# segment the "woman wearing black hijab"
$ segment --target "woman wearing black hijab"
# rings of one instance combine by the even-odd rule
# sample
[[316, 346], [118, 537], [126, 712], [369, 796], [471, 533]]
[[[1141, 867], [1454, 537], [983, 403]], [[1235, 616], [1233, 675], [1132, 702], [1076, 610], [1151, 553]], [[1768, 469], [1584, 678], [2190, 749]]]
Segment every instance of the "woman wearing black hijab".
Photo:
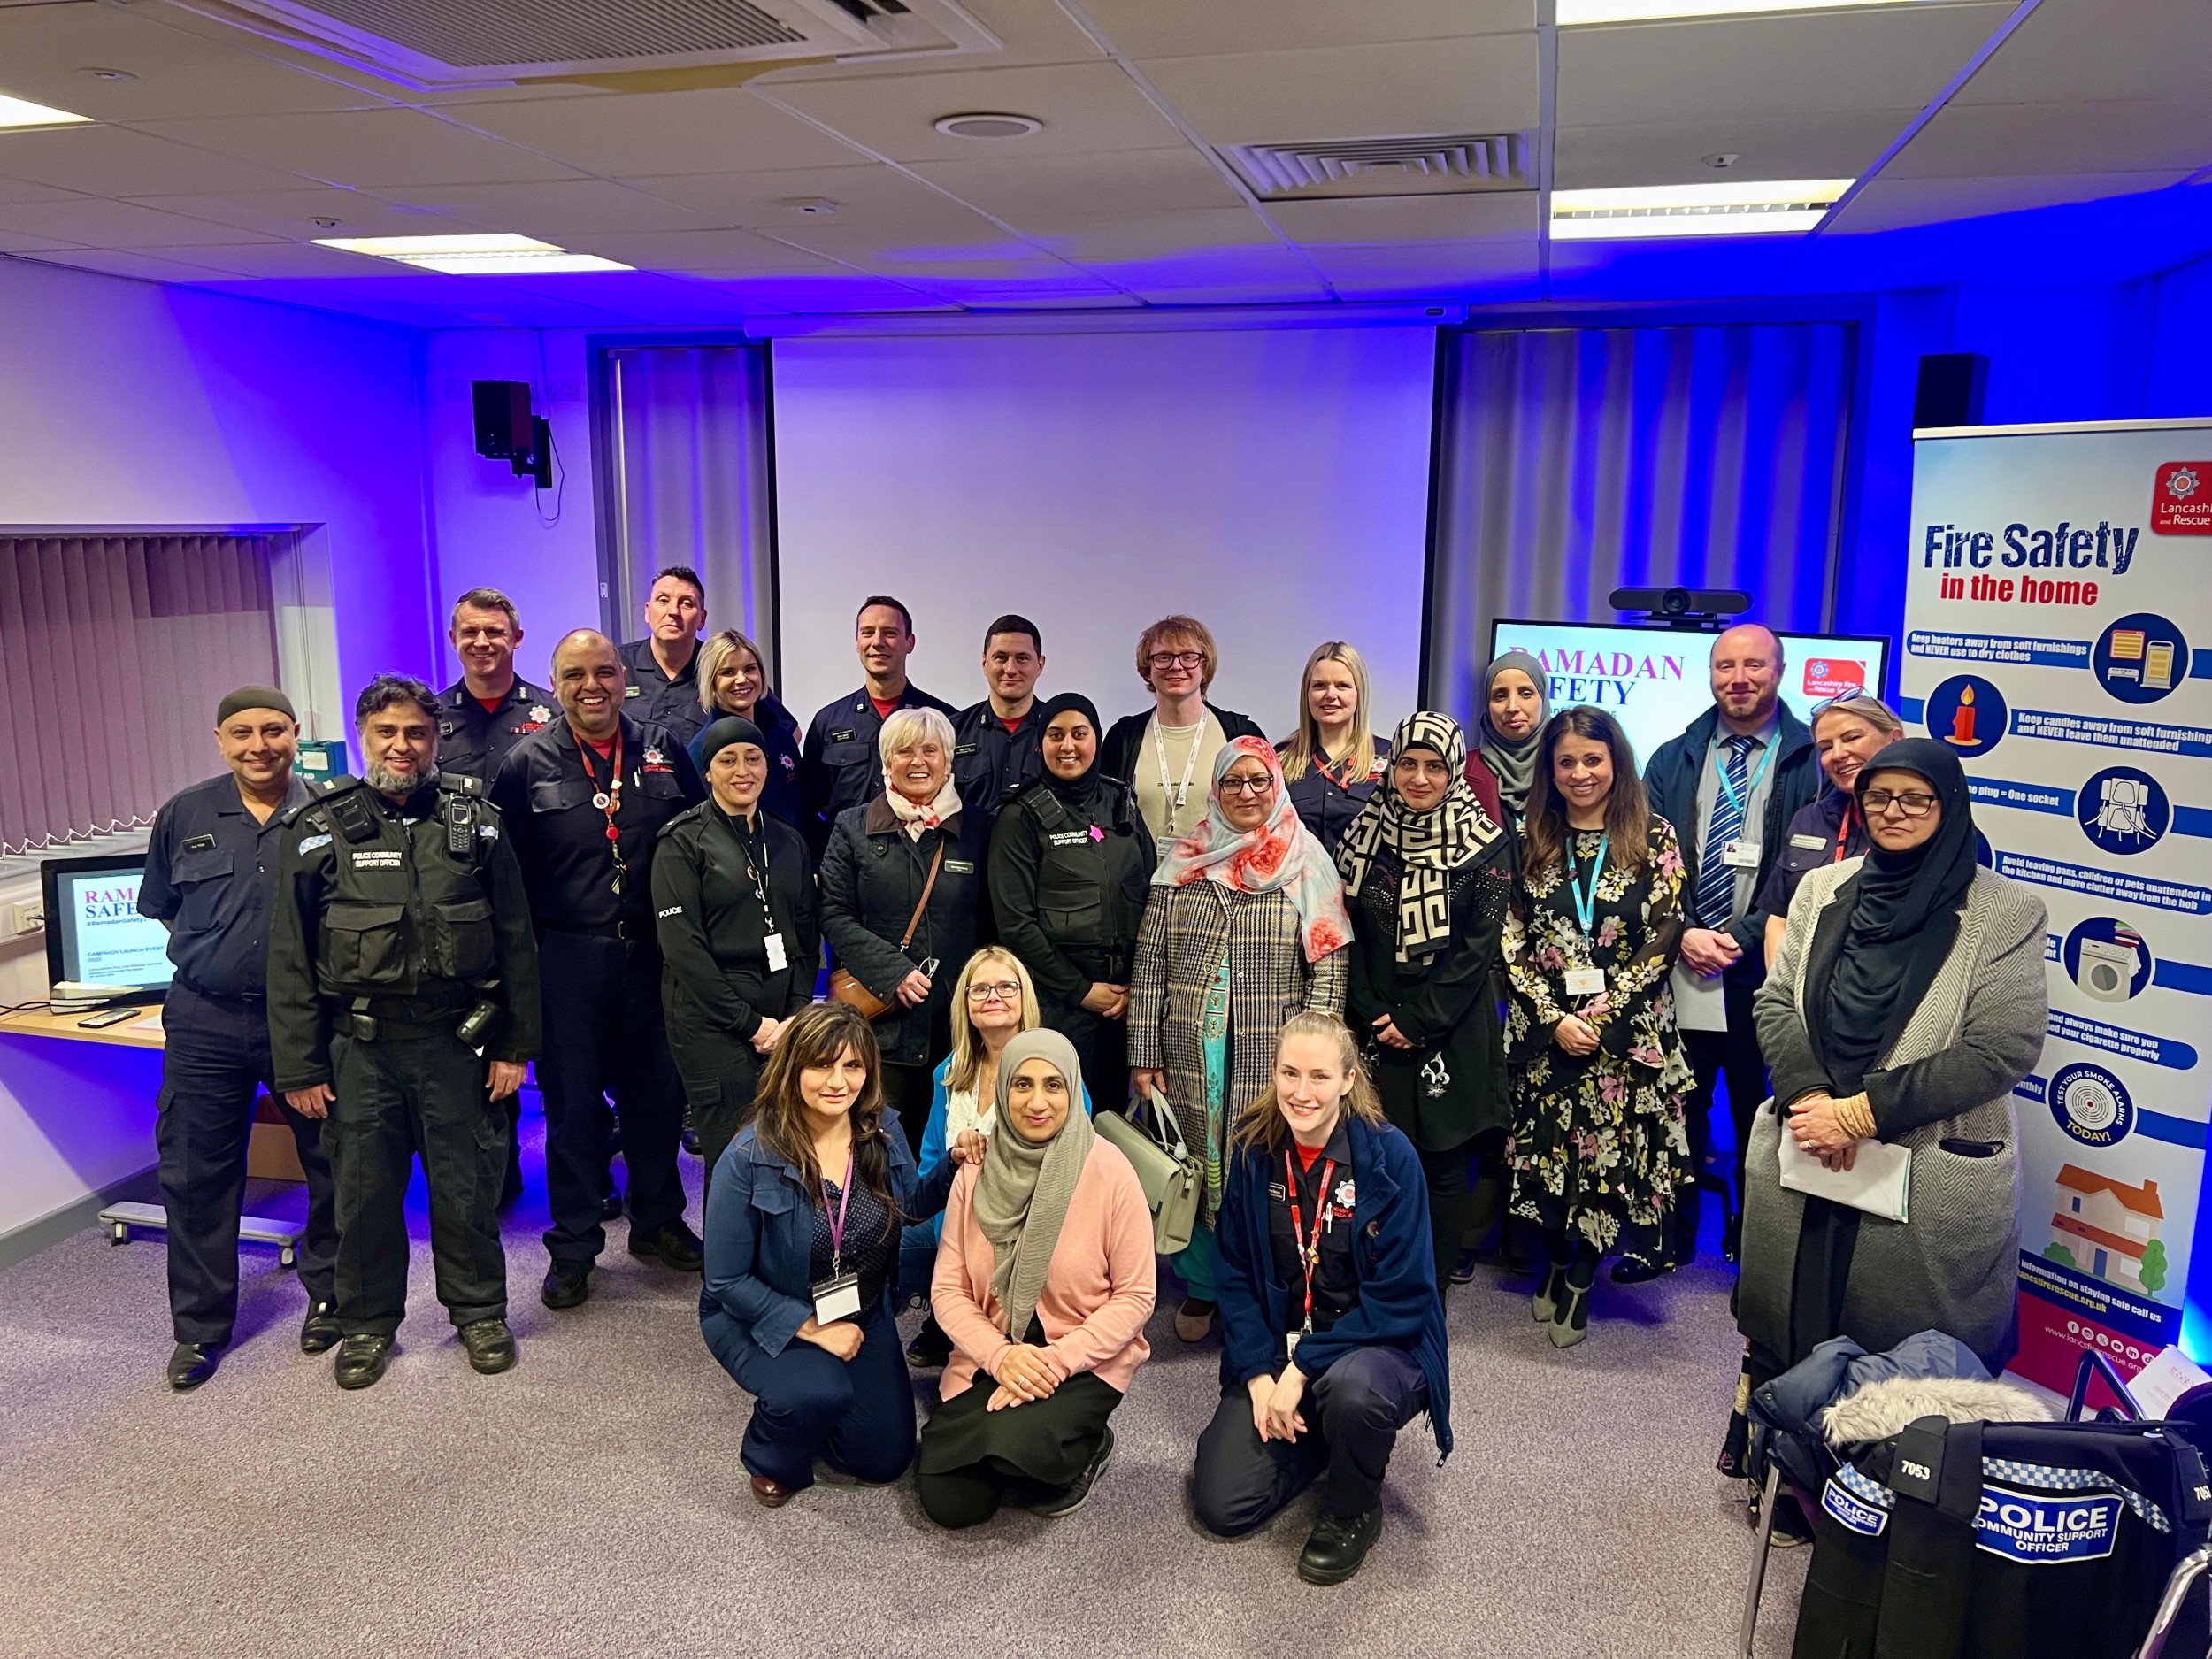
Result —
[[671, 1050], [681, 1077], [710, 1177], [722, 1152], [750, 1116], [756, 1083], [783, 1024], [811, 1002], [819, 939], [813, 870], [803, 835], [761, 805], [771, 775], [770, 747], [759, 727], [744, 718], [726, 716], [705, 727], [696, 741], [710, 797], [673, 818], [662, 830], [652, 869], [652, 896], [664, 964], [663, 987]]
[[987, 882], [1002, 942], [1020, 958], [1036, 984], [1044, 1025], [1068, 1036], [1079, 1051], [1095, 1110], [1120, 1110], [1127, 1101], [1126, 1019], [1131, 960], [1156, 861], [1154, 844], [1129, 785], [1101, 771], [1097, 764], [1101, 728], [1094, 705], [1079, 694], [1062, 694], [1040, 708], [1041, 774], [1007, 795], [995, 818]]
[[[1866, 855], [1808, 872], [1793, 902], [1782, 949], [1755, 1003], [1760, 1044], [1772, 1071], [1773, 1099], [1756, 1117], [1750, 1142], [1738, 1313], [1755, 1387], [1839, 1333], [1876, 1352], [1931, 1326], [1957, 1336], [1998, 1374], [2016, 1348], [2016, 1129], [2010, 1094], [2039, 1056], [2047, 1020], [2044, 902], [2017, 884], [1978, 866], [1967, 781], [1956, 756], [1942, 742], [1919, 738], [1890, 744], [1865, 764], [1854, 789], [1872, 845]], [[1911, 1148], [1908, 1220], [1896, 1221], [1780, 1186], [1781, 1135], [1832, 1170], [1848, 1170], [1868, 1141]]]

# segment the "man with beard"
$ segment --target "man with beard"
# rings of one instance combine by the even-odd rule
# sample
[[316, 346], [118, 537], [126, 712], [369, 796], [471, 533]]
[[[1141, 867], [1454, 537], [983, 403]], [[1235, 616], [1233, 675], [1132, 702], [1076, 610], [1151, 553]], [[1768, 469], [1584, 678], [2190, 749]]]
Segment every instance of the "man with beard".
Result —
[[504, 1107], [540, 1046], [537, 960], [520, 869], [479, 780], [436, 772], [438, 697], [424, 682], [383, 674], [361, 692], [354, 714], [365, 777], [333, 780], [285, 816], [268, 968], [269, 1025], [276, 1081], [294, 1111], [326, 1122], [339, 1237], [334, 1286], [341, 1338], [334, 1374], [341, 1388], [366, 1388], [385, 1374], [404, 1310], [410, 1248], [403, 1200], [416, 1155], [426, 1171], [436, 1287], [475, 1371], [492, 1375], [515, 1363], [495, 1203], [509, 1131]]

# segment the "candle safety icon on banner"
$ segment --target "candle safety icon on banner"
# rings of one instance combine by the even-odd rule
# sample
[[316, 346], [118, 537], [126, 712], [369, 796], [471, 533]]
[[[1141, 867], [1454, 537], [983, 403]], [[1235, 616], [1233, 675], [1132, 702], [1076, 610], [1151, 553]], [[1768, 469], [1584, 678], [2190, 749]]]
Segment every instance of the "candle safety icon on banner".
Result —
[[1906, 636], [1898, 670], [1901, 714], [1964, 763], [1989, 866], [2034, 888], [2048, 907], [2049, 1018], [2041, 1059], [2016, 1092], [2021, 1185], [2020, 1373], [2064, 1390], [2084, 1348], [2102, 1351], [2127, 1376], [2181, 1340], [2212, 1090], [2212, 1056], [2201, 1048], [2212, 1023], [2212, 421], [1992, 428], [1916, 441]]

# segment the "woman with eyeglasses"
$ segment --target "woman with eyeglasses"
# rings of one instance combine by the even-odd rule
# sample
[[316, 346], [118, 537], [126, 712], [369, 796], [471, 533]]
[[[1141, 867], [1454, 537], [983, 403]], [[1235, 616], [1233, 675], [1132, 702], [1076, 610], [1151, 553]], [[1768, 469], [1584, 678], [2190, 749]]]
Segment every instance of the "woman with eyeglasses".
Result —
[[1684, 863], [1673, 826], [1650, 809], [1625, 733], [1608, 712], [1580, 705], [1555, 715], [1543, 729], [1523, 832], [1520, 887], [1502, 940], [1514, 997], [1507, 1027], [1515, 1074], [1512, 1212], [1544, 1228], [1551, 1262], [1533, 1301], [1533, 1313], [1555, 1347], [1570, 1348], [1586, 1337], [1591, 1289], [1604, 1255], [1646, 1265], [1666, 1258], [1670, 1222], [1680, 1191], [1693, 1180], [1683, 1101], [1693, 1079], [1674, 1022], [1670, 978], [1683, 933]]
[[[1747, 1374], [1755, 1388], [1839, 1334], [1878, 1353], [1924, 1329], [1942, 1330], [1969, 1346], [1994, 1376], [2016, 1353], [2017, 1127], [2011, 1094], [2040, 1055], [2047, 1025], [2046, 905], [2028, 889], [1979, 865], [1966, 777], [1948, 745], [1920, 738], [1886, 745], [1858, 771], [1853, 794], [1871, 844], [1866, 855], [1811, 870], [1799, 884], [1780, 953], [1755, 1003], [1761, 1048], [1772, 1070], [1772, 1099], [1758, 1110], [1749, 1138], [1738, 1325], [1749, 1344]], [[1797, 1167], [1848, 1171], [1876, 1148], [1910, 1151], [1902, 1220], [1782, 1186], [1785, 1152]]]
[[[709, 725], [726, 716], [749, 720], [758, 729], [768, 764], [766, 780], [759, 799], [762, 809], [782, 822], [800, 826], [803, 810], [798, 781], [801, 754], [799, 728], [795, 717], [780, 703], [768, 683], [764, 657], [753, 640], [736, 629], [722, 629], [699, 646], [696, 672], [700, 701]], [[703, 727], [688, 746], [695, 763], [704, 775]]]
[[1208, 786], [1216, 759], [1226, 742], [1240, 736], [1262, 737], [1259, 726], [1244, 715], [1216, 708], [1205, 698], [1219, 666], [1215, 639], [1203, 623], [1189, 616], [1173, 615], [1154, 623], [1141, 634], [1136, 651], [1136, 671], [1155, 700], [1153, 708], [1118, 720], [1106, 733], [1098, 756], [1101, 771], [1133, 785], [1140, 810], [1156, 848], [1163, 851], [1204, 820], [1208, 809]]
[[1352, 929], [1335, 864], [1291, 808], [1275, 750], [1263, 737], [1235, 738], [1217, 756], [1204, 820], [1170, 848], [1153, 875], [1130, 987], [1128, 1054], [1133, 1093], [1141, 1103], [1157, 1089], [1168, 1102], [1186, 1141], [1205, 1162], [1199, 1230], [1171, 1263], [1186, 1291], [1174, 1325], [1184, 1342], [1201, 1341], [1213, 1327], [1217, 1276], [1214, 1225], [1221, 1202], [1230, 1126], [1271, 1085], [1276, 1040], [1286, 1019], [1302, 1009], [1342, 1015]]
[[1857, 810], [1854, 784], [1865, 763], [1883, 749], [1905, 736], [1902, 721], [1880, 700], [1853, 689], [1816, 706], [1809, 723], [1820, 766], [1831, 787], [1792, 818], [1769, 876], [1755, 898], [1753, 909], [1765, 913], [1764, 955], [1770, 970], [1778, 956], [1786, 928], [1786, 915], [1798, 886], [1809, 870], [1865, 854], [1870, 844], [1865, 825]]
[[[952, 1050], [934, 1072], [934, 1093], [917, 1161], [925, 1180], [935, 1173], [964, 1134], [972, 1132], [987, 1141], [995, 1127], [994, 1107], [999, 1066], [1009, 1043], [1018, 1034], [1040, 1027], [1039, 1002], [1029, 972], [1018, 958], [1002, 946], [988, 944], [971, 956], [954, 984], [951, 1001]], [[902, 1271], [902, 1281], [926, 1294], [941, 1232], [938, 1218], [908, 1228]], [[943, 1365], [952, 1348], [933, 1314], [906, 1350], [910, 1363], [929, 1368]], [[1087, 1117], [1093, 1109], [1087, 1089], [1080, 1103]]]

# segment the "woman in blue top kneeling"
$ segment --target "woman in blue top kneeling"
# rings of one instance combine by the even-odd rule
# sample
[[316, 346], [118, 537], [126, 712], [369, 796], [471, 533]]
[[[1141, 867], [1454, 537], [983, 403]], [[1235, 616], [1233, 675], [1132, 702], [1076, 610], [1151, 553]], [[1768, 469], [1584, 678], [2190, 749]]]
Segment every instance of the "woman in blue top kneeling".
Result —
[[942, 1212], [956, 1164], [980, 1156], [980, 1140], [962, 1141], [931, 1180], [921, 1179], [895, 1113], [882, 1104], [879, 1049], [870, 1023], [848, 1004], [811, 1004], [786, 1024], [760, 1079], [754, 1118], [727, 1147], [716, 1167], [705, 1213], [702, 1333], [717, 1359], [757, 1401], [741, 1451], [756, 1499], [774, 1509], [821, 1477], [841, 1483], [895, 1481], [911, 1461], [916, 1437], [912, 1390], [893, 1321], [891, 1292], [903, 1224]]
[[1298, 1562], [1299, 1577], [1311, 1584], [1339, 1584], [1357, 1571], [1380, 1531], [1380, 1484], [1398, 1432], [1425, 1409], [1441, 1456], [1450, 1453], [1446, 1340], [1420, 1160], [1410, 1141], [1386, 1121], [1348, 1028], [1332, 1014], [1306, 1010], [1287, 1020], [1278, 1041], [1272, 1082], [1236, 1124], [1218, 1225], [1218, 1302], [1225, 1335], [1221, 1402], [1198, 1447], [1193, 1486], [1196, 1516], [1213, 1532], [1233, 1536], [1256, 1529], [1318, 1479], [1323, 1481], [1319, 1511]]

